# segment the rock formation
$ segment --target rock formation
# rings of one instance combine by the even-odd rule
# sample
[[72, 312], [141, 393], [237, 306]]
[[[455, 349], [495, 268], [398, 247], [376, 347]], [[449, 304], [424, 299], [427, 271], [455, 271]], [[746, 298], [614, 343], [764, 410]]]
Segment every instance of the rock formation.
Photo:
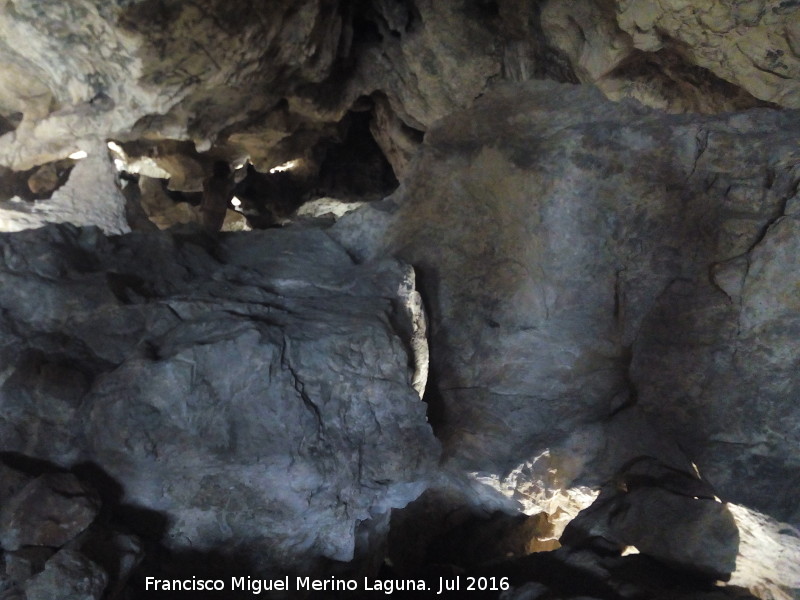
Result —
[[[3, 450], [50, 461], [64, 467], [89, 461], [125, 486], [122, 502], [166, 513], [171, 521], [164, 532], [168, 547], [210, 550], [225, 544], [231, 552], [244, 548], [252, 555], [268, 554], [271, 566], [314, 555], [349, 561], [354, 551], [354, 524], [405, 504], [421, 492], [439, 449], [424, 418], [425, 409], [413, 387], [411, 310], [406, 308], [405, 269], [394, 261], [355, 267], [344, 251], [322, 232], [275, 232], [266, 236], [216, 241], [199, 237], [165, 238], [156, 233], [107, 240], [95, 230], [51, 227], [3, 239], [3, 365]], [[7, 551], [23, 545], [61, 546], [63, 542], [33, 530], [19, 533], [14, 522], [37, 517], [14, 517], [17, 505], [9, 501], [0, 542]], [[19, 502], [45, 503], [27, 499], [39, 492], [25, 487]], [[38, 277], [48, 281], [47, 289], [36, 292]], [[64, 247], [58, 256], [48, 254], [53, 245]]]
[[[147, 0], [4, 1], [0, 7], [0, 347], [0, 598], [140, 598], [147, 576], [377, 578], [431, 582], [474, 574], [505, 583], [480, 592], [503, 598], [800, 598], [800, 408], [800, 230], [800, 4], [787, 0], [693, 3], [670, 0], [276, 0], [271, 2]], [[370, 596], [362, 583], [346, 597]], [[293, 585], [288, 597], [308, 596]]]

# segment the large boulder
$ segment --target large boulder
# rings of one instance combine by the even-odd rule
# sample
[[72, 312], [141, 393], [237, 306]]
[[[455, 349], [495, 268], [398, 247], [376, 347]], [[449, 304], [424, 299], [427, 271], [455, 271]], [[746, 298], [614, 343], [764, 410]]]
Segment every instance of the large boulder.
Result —
[[158, 233], [106, 238], [95, 229], [54, 226], [0, 237], [0, 332], [3, 380], [0, 390], [2, 451], [20, 452], [67, 466], [90, 461], [123, 486], [121, 502], [158, 515], [165, 524], [163, 543], [175, 550], [246, 552], [262, 570], [324, 556], [346, 561], [354, 552], [356, 525], [416, 498], [440, 453], [414, 385], [416, 336], [413, 273], [395, 260], [357, 267], [341, 247], [320, 231], [275, 231], [210, 238], [192, 233], [174, 237]]
[[[441, 414], [439, 428], [450, 467], [492, 475], [501, 486], [513, 475], [517, 497], [533, 496], [545, 511], [553, 490], [600, 484], [633, 455], [654, 455], [677, 468], [691, 468], [670, 439], [676, 440], [715, 484], [722, 498], [743, 502], [781, 518], [796, 517], [797, 446], [782, 441], [795, 438], [800, 415], [791, 399], [798, 395], [795, 285], [797, 270], [794, 206], [799, 178], [797, 139], [800, 131], [796, 112], [764, 109], [718, 116], [667, 115], [630, 102], [612, 103], [588, 87], [535, 83], [499, 86], [479, 99], [472, 109], [453, 114], [432, 128], [403, 185], [389, 200], [344, 216], [334, 227], [334, 234], [364, 259], [391, 253], [415, 265], [431, 319], [431, 401]], [[656, 435], [648, 423], [654, 421], [673, 438]]]
[[561, 538], [563, 544], [577, 546], [599, 544], [604, 549], [615, 549], [621, 552], [632, 546], [643, 554], [653, 557], [669, 565], [709, 578], [729, 580], [735, 568], [739, 547], [739, 534], [733, 514], [714, 494], [713, 488], [694, 474], [670, 468], [649, 457], [639, 457], [626, 466], [615, 476], [614, 481], [605, 486], [593, 504], [578, 515], [567, 527]]

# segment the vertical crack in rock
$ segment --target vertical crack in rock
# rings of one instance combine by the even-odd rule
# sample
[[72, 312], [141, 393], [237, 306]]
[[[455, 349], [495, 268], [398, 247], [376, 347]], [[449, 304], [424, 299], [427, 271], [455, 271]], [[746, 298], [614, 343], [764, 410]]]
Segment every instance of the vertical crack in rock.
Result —
[[305, 391], [305, 386], [298, 374], [292, 366], [289, 356], [291, 353], [289, 340], [283, 332], [280, 359], [282, 368], [287, 369], [291, 375], [294, 389], [296, 390], [306, 407], [315, 418], [317, 426], [317, 435], [321, 436], [324, 432], [324, 422], [319, 408], [317, 405]]

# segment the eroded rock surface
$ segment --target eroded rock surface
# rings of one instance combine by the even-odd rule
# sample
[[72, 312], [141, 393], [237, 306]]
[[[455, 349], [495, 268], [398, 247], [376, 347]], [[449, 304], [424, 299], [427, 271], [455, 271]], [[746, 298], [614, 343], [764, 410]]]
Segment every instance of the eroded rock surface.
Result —
[[78, 552], [66, 549], [60, 551], [45, 563], [44, 570], [27, 581], [24, 587], [26, 600], [49, 600], [53, 598], [67, 598], [71, 600], [101, 600], [107, 581], [107, 576], [99, 566]]
[[744, 3], [711, 2], [700, 7], [679, 0], [657, 1], [621, 0], [617, 3], [618, 21], [621, 28], [630, 35], [635, 46], [643, 50], [654, 51], [670, 45], [676, 47], [696, 64], [709, 69], [724, 80], [734, 83], [749, 91], [755, 97], [792, 108], [800, 108], [800, 7], [796, 3], [777, 0], [762, 0]]
[[625, 467], [615, 477], [613, 482], [605, 486], [593, 504], [578, 515], [568, 526], [561, 538], [562, 543], [573, 546], [599, 544], [602, 549], [616, 549], [620, 553], [630, 546], [667, 564], [714, 579], [729, 580], [736, 566], [736, 559], [739, 552], [739, 533], [733, 516], [727, 506], [716, 498], [713, 488], [694, 474], [667, 467], [648, 457], [641, 457]]
[[[749, 586], [746, 571], [759, 571], [762, 598], [780, 598], [800, 587], [797, 530], [799, 368], [798, 163], [800, 5], [793, 1], [687, 3], [680, 0], [358, 0], [278, 0], [259, 6], [240, 0], [189, 3], [171, 0], [37, 2], [18, 0], [0, 6], [0, 230], [13, 231], [66, 221], [114, 234], [202, 222], [197, 203], [215, 169], [254, 174], [293, 172], [259, 187], [236, 179], [241, 213], [226, 212], [232, 181], [219, 191], [213, 228], [271, 227], [296, 222], [323, 227], [358, 203], [382, 197], [401, 179], [395, 195], [346, 215], [331, 230], [356, 258], [379, 260], [359, 266], [325, 234], [299, 231], [215, 238], [189, 233], [149, 233], [105, 240], [94, 230], [56, 229], [0, 239], [0, 448], [69, 465], [89, 460], [124, 486], [124, 501], [169, 518], [164, 540], [171, 550], [230, 548], [262, 565], [298, 567], [315, 557], [349, 559], [355, 545], [376, 570], [389, 507], [402, 506], [424, 489], [438, 452], [414, 392], [425, 389], [425, 323], [411, 273], [393, 261], [397, 256], [417, 267], [431, 321], [433, 378], [425, 398], [446, 456], [429, 496], [438, 502], [425, 523], [468, 507], [478, 519], [493, 511], [545, 513], [538, 541], [547, 544], [627, 459], [647, 454], [680, 471], [695, 463], [731, 506], [745, 546], [732, 581]], [[517, 596], [659, 596], [670, 572], [643, 559], [633, 571], [658, 574], [653, 585], [635, 586], [602, 559], [580, 550], [540, 561], [541, 586], [520, 578]], [[48, 570], [91, 583], [96, 561], [118, 592], [142, 553], [137, 541], [109, 529], [107, 542]], [[640, 518], [615, 525], [620, 541], [636, 538], [653, 556], [674, 560], [664, 535], [650, 544]], [[627, 511], [682, 513], [672, 499], [646, 489]], [[568, 576], [589, 572], [595, 586], [563, 589], [545, 577], [553, 564]], [[40, 576], [46, 557], [9, 554], [14, 573]], [[14, 497], [28, 480], [1, 470], [0, 500]], [[474, 561], [495, 560], [505, 546], [486, 542]], [[703, 532], [702, 517], [676, 520], [675, 529]], [[319, 195], [347, 199], [346, 208], [327, 202], [297, 208]], [[705, 570], [724, 576], [730, 563], [727, 555]], [[582, 88], [526, 83], [534, 78], [581, 84]], [[427, 503], [406, 514], [410, 532]], [[108, 564], [98, 559], [104, 547], [120, 550]], [[124, 169], [131, 184], [120, 191], [115, 171]], [[53, 596], [53, 583], [42, 583], [36, 595]], [[68, 178], [56, 165], [78, 160]], [[705, 589], [703, 597], [727, 597], [729, 593]], [[74, 594], [96, 597], [94, 584]]]
[[[797, 418], [791, 400], [798, 392], [791, 289], [796, 270], [791, 215], [785, 215], [799, 184], [796, 114], [769, 110], [715, 117], [670, 116], [632, 104], [607, 102], [586, 87], [533, 84], [502, 87], [479, 100], [474, 109], [453, 115], [432, 129], [404, 187], [388, 201], [344, 216], [333, 230], [363, 257], [393, 252], [416, 266], [431, 318], [432, 377], [443, 413], [440, 429], [450, 464], [505, 476], [526, 457], [541, 484], [532, 493], [547, 501], [546, 487], [569, 488], [608, 469], [605, 480], [630, 457], [649, 453], [683, 469], [688, 466], [677, 449], [649, 430], [641, 410], [672, 433], [726, 499], [742, 501], [784, 519], [797, 508], [788, 498], [796, 487], [796, 446], [777, 441], [792, 436]], [[742, 285], [744, 304], [709, 279], [711, 266], [744, 256], [736, 265], [755, 264]], [[743, 437], [721, 450], [715, 439], [723, 430]], [[725, 392], [714, 393], [702, 381], [716, 373]], [[713, 404], [719, 415], [702, 407]], [[779, 437], [763, 438], [770, 429]]]
[[405, 504], [419, 494], [439, 452], [413, 384], [412, 325], [403, 300], [409, 297], [407, 268], [393, 260], [356, 267], [343, 249], [321, 231], [279, 231], [214, 238], [141, 233], [106, 239], [96, 230], [61, 226], [2, 236], [2, 363], [6, 365], [0, 395], [3, 448], [67, 465], [91, 460], [124, 487], [124, 502], [162, 514], [169, 520], [163, 542], [172, 549], [243, 551], [264, 568], [322, 556], [343, 560], [352, 558], [356, 523]]
[[87, 489], [71, 474], [54, 473], [42, 475], [26, 485], [13, 496], [4, 502], [0, 511], [0, 545], [3, 550], [10, 551], [18, 550], [23, 546], [37, 546], [60, 547], [75, 537], [88, 527], [96, 516], [99, 508], [99, 502], [93, 493]]

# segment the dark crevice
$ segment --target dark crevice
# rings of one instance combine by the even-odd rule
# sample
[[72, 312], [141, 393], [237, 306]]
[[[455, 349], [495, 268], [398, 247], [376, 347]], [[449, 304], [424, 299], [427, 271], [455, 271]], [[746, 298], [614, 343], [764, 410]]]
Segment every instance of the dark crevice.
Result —
[[265, 173], [259, 172], [250, 164], [246, 175], [234, 190], [234, 196], [242, 202], [240, 209], [253, 227], [262, 228], [278, 226], [305, 202], [319, 197], [332, 197], [345, 201], [371, 201], [380, 199], [392, 193], [399, 184], [391, 166], [373, 137], [370, 128], [372, 99], [365, 97], [356, 103], [357, 110], [350, 111], [338, 125], [337, 135], [321, 140], [311, 153], [311, 160], [304, 159], [307, 168]]
[[346, 198], [378, 199], [391, 193], [399, 185], [391, 166], [370, 132], [370, 112], [350, 112], [341, 125], [344, 130], [344, 134], [338, 143], [333, 143], [324, 149], [324, 157], [321, 161], [317, 185], [319, 195], [327, 195]]
[[658, 87], [664, 94], [678, 97], [688, 111], [703, 112], [703, 103], [717, 97], [717, 101], [710, 104], [727, 103], [726, 110], [745, 110], [756, 107], [780, 108], [778, 106], [756, 98], [744, 89], [719, 77], [709, 70], [694, 64], [683, 56], [688, 51], [681, 48], [677, 41], [671, 40], [671, 46], [654, 52], [634, 51], [605, 78], [635, 83], [640, 82], [650, 87]]
[[50, 199], [55, 191], [66, 183], [77, 161], [68, 158], [42, 164], [23, 171], [16, 171], [0, 166], [0, 202], [16, 197], [28, 202]]
[[[538, 79], [552, 80], [560, 82], [578, 84], [579, 80], [568, 57], [559, 49], [548, 42], [542, 25], [541, 14], [541, 2], [528, 3], [526, 13], [520, 14], [515, 3], [502, 3], [498, 5], [498, 13], [502, 23], [503, 42], [506, 46], [502, 74], [504, 78], [513, 80]], [[517, 64], [521, 60], [524, 64]]]
[[378, 24], [381, 17], [373, 8], [371, 2], [362, 0], [353, 3], [351, 15], [352, 31], [352, 44], [354, 49], [366, 45], [379, 44], [385, 39]]
[[6, 115], [0, 114], [0, 136], [10, 132], [15, 131], [21, 122], [24, 114], [20, 112], [16, 112]]

